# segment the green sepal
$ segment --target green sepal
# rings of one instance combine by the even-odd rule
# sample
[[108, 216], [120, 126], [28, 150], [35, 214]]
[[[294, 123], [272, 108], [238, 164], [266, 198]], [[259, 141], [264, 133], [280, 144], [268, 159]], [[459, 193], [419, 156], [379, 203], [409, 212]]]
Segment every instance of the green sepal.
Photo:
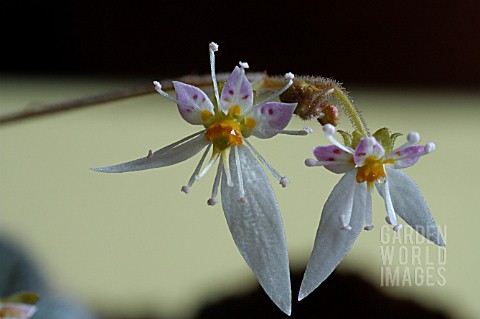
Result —
[[38, 295], [32, 292], [30, 292], [24, 291], [26, 292], [21, 292], [2, 298], [0, 298], [0, 302], [8, 303], [6, 302], [15, 303], [21, 303], [28, 304], [32, 305], [37, 303], [39, 299]]
[[392, 142], [392, 149], [393, 149], [397, 138], [403, 135], [402, 133], [394, 133], [392, 134], [391, 134], [390, 138]]
[[390, 136], [390, 131], [386, 128], [381, 128], [374, 133], [373, 136], [380, 144], [384, 149], [386, 154], [390, 153], [393, 148], [393, 144], [391, 139]]
[[355, 130], [355, 131], [352, 132], [352, 143], [351, 147], [352, 149], [356, 149], [361, 138], [367, 137], [365, 135]]
[[388, 128], [381, 128], [374, 133], [373, 136], [381, 145], [384, 149], [386, 154], [388, 154], [394, 149], [394, 145], [397, 138], [398, 137], [404, 135], [401, 133], [395, 133], [391, 134]]
[[337, 130], [338, 133], [342, 136], [343, 140], [345, 146], [350, 147], [351, 147], [352, 143], [352, 136], [348, 132], [341, 130]]

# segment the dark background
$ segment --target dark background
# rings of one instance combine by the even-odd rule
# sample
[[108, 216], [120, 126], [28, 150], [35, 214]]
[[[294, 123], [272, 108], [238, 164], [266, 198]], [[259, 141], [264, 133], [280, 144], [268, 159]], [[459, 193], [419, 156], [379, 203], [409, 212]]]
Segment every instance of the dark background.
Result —
[[334, 78], [346, 84], [451, 87], [477, 88], [480, 83], [480, 0], [435, 1], [431, 0], [379, 1], [259, 1], [255, 3], [236, 1], [87, 1], [33, 1], [9, 0], [0, 3], [0, 72], [4, 74], [32, 74], [143, 77], [165, 77], [196, 73], [208, 73], [208, 43], [213, 40], [221, 46], [217, 58], [217, 70], [228, 72], [240, 60], [249, 62], [252, 70], [280, 74], [290, 71], [297, 74], [315, 74]]

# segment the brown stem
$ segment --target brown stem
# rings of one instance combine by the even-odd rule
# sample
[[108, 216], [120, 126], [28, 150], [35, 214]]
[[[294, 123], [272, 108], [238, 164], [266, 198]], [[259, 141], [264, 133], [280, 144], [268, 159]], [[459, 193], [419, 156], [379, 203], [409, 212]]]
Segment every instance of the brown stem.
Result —
[[[143, 85], [132, 88], [125, 88], [86, 97], [42, 106], [36, 109], [28, 109], [21, 111], [8, 114], [0, 117], [0, 125], [2, 125], [19, 121], [56, 113], [100, 104], [123, 99], [154, 93], [155, 91], [153, 84]], [[201, 87], [211, 85], [211, 79], [210, 75], [188, 75], [175, 80]], [[168, 90], [174, 88], [170, 79], [161, 81], [163, 89]], [[257, 80], [263, 77], [264, 73], [252, 73], [247, 76], [252, 80]], [[223, 81], [227, 79], [229, 74], [225, 73], [221, 73], [217, 74], [217, 81]]]

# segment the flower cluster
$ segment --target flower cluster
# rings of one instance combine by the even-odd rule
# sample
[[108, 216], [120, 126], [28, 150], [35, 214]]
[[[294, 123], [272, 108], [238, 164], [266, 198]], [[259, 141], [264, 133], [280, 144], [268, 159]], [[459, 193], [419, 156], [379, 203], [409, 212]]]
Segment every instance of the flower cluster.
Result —
[[[315, 158], [304, 161], [307, 166], [321, 166], [337, 174], [344, 174], [328, 198], [324, 206], [312, 253], [302, 283], [298, 299], [303, 299], [321, 284], [348, 253], [362, 229], [372, 231], [372, 194], [376, 188], [384, 200], [387, 213], [386, 219], [396, 232], [402, 228], [397, 215], [423, 236], [441, 247], [444, 243], [428, 207], [418, 187], [401, 169], [414, 165], [421, 157], [434, 151], [436, 144], [417, 145], [420, 140], [419, 134], [415, 132], [408, 134], [406, 143], [399, 147], [394, 147], [395, 140], [401, 134], [391, 134], [386, 128], [370, 134], [362, 117], [339, 84], [333, 80], [304, 77], [295, 83], [293, 73], [287, 73], [283, 79], [275, 79], [269, 84], [279, 90], [259, 102], [257, 95], [245, 74], [248, 64], [240, 61], [225, 83], [217, 83], [215, 68], [215, 54], [219, 46], [212, 42], [209, 47], [211, 72], [215, 99], [210, 99], [205, 92], [190, 84], [174, 81], [175, 99], [166, 93], [159, 82], [154, 82], [155, 89], [164, 97], [177, 104], [180, 115], [189, 124], [203, 126], [201, 130], [155, 152], [149, 151], [147, 156], [126, 163], [93, 169], [100, 172], [119, 173], [170, 166], [186, 160], [203, 151], [201, 158], [187, 184], [180, 189], [186, 193], [218, 163], [211, 195], [207, 202], [211, 206], [217, 204], [217, 196], [220, 188], [222, 205], [229, 229], [239, 251], [265, 291], [276, 305], [287, 314], [291, 314], [291, 293], [288, 254], [282, 220], [277, 202], [264, 168], [285, 188], [289, 180], [272, 167], [247, 140], [251, 135], [265, 140], [278, 134], [307, 135], [311, 129], [292, 131], [285, 130], [294, 113], [304, 119], [317, 119], [323, 126], [323, 132], [332, 145], [315, 147], [313, 151]], [[342, 144], [334, 138], [340, 109], [346, 114], [356, 130], [351, 134], [338, 130], [344, 140]]]

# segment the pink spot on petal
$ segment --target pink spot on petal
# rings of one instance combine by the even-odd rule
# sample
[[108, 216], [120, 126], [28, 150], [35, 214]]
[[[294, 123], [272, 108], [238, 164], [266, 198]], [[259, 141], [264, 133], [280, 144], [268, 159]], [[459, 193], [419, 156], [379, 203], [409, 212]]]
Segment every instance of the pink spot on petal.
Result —
[[227, 91], [229, 92], [229, 94], [233, 95], [234, 93], [234, 91], [232, 90]]
[[248, 98], [249, 96], [247, 93], [243, 98], [244, 100]]
[[271, 116], [274, 112], [273, 109], [269, 109], [268, 112]]
[[358, 156], [364, 156], [367, 154], [364, 152], [360, 153], [358, 153]]
[[202, 103], [206, 101], [206, 99], [204, 97], [201, 102], [202, 102]]
[[193, 97], [193, 98], [195, 101], [198, 97], [199, 96], [195, 94]]
[[339, 149], [335, 149], [334, 148], [333, 153], [338, 154], [342, 153], [341, 152]]
[[336, 160], [332, 157], [330, 157], [329, 156], [328, 161], [334, 161]]

